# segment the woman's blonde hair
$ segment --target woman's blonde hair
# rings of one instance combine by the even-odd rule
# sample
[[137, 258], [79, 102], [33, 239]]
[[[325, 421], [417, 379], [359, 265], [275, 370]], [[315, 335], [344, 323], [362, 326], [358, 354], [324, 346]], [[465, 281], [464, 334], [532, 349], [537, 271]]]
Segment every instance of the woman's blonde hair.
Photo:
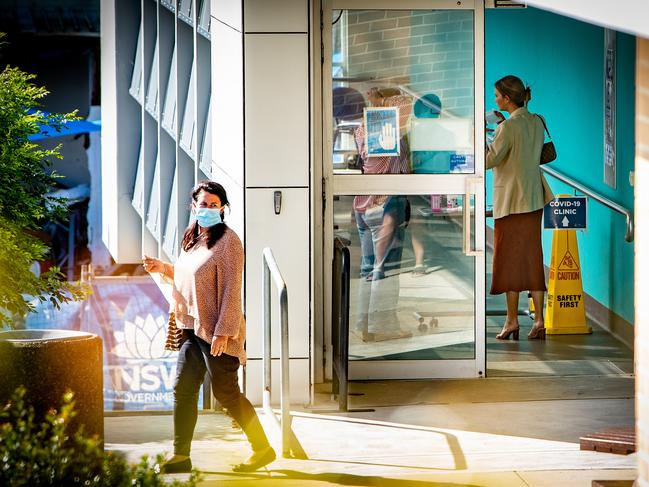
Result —
[[525, 106], [531, 99], [531, 90], [529, 86], [526, 87], [520, 78], [512, 75], [508, 75], [495, 82], [495, 87], [501, 95], [508, 96], [513, 103], [518, 107]]

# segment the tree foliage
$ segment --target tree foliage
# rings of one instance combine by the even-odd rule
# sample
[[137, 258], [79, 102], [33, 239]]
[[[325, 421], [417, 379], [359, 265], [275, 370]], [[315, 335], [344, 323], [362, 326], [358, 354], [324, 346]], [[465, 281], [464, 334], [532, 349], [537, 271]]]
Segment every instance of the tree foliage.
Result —
[[74, 434], [69, 433], [69, 424], [75, 413], [72, 393], [65, 394], [60, 411], [52, 410], [41, 424], [35, 420], [34, 410], [25, 399], [26, 391], [23, 387], [16, 390], [12, 399], [0, 411], [0, 485], [18, 487], [63, 486], [128, 487], [193, 487], [199, 479], [198, 471], [193, 471], [187, 482], [175, 481], [167, 484], [160, 474], [161, 454], [152, 462], [145, 455], [137, 465], [131, 465], [118, 453], [104, 451], [98, 439], [85, 437], [81, 429]]
[[51, 160], [61, 159], [60, 147], [45, 149], [31, 142], [28, 137], [39, 132], [41, 126], [48, 126], [57, 131], [67, 120], [76, 119], [76, 113], [50, 115], [37, 110], [41, 101], [48, 93], [46, 89], [34, 84], [35, 75], [26, 73], [17, 68], [6, 66], [0, 74], [0, 277], [0, 326], [11, 326], [15, 316], [23, 316], [34, 309], [30, 301], [32, 295], [43, 301], [49, 300], [57, 309], [61, 303], [85, 298], [86, 290], [78, 284], [66, 282], [56, 266], [38, 277], [29, 270], [34, 261], [44, 261], [49, 250], [48, 246], [36, 237], [36, 233], [46, 221], [62, 221], [66, 219], [67, 207], [64, 200], [47, 196], [55, 189], [60, 176], [51, 170]]

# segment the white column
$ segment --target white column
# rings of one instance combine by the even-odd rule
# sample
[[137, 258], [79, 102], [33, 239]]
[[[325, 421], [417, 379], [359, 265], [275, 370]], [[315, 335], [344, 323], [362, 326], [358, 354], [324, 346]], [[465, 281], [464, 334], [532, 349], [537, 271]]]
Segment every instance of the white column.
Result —
[[[244, 240], [246, 249], [245, 300], [246, 304], [248, 361], [245, 392], [253, 402], [260, 403], [262, 388], [261, 267], [262, 249], [267, 246], [272, 248], [288, 288], [292, 400], [303, 403], [309, 400], [310, 369], [309, 344], [311, 289], [310, 262], [310, 217], [309, 4], [308, 0], [265, 0], [211, 1], [212, 26], [212, 89], [213, 179], [224, 184], [234, 208], [228, 221]], [[279, 357], [279, 323], [273, 322], [273, 356]], [[281, 191], [282, 205], [278, 215], [274, 209], [274, 193]]]

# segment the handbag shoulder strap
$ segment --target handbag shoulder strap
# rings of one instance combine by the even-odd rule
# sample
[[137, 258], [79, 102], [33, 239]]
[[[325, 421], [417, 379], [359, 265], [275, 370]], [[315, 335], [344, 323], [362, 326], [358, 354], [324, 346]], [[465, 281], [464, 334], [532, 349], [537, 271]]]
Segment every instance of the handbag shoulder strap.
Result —
[[542, 122], [544, 129], [548, 136], [551, 141], [552, 138], [547, 128], [545, 121], [543, 117], [537, 114], [536, 115]]

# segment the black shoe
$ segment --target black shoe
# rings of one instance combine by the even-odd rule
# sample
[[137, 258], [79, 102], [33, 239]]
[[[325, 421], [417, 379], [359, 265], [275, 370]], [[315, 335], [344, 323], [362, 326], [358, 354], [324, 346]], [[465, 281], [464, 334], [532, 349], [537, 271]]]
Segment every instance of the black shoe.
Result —
[[233, 467], [233, 472], [252, 472], [269, 464], [276, 459], [276, 454], [274, 450], [271, 446], [269, 446], [261, 450], [252, 453], [252, 455], [244, 462]]
[[190, 473], [192, 469], [192, 463], [189, 457], [182, 460], [174, 461], [174, 457], [166, 461], [161, 465], [161, 473], [165, 474], [180, 473]]

